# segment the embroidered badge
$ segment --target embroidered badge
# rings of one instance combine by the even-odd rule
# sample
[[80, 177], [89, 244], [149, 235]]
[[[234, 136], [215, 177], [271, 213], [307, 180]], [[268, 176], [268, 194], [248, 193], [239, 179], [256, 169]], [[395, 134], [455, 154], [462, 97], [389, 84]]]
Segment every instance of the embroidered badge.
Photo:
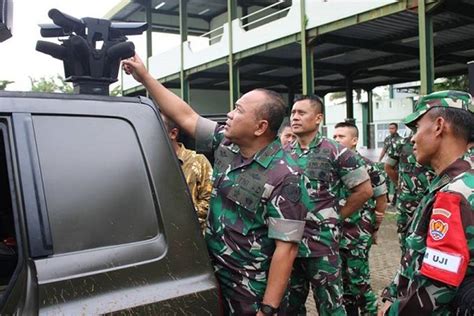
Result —
[[430, 234], [432, 238], [436, 241], [443, 239], [445, 237], [448, 230], [448, 224], [440, 220], [431, 219], [430, 224]]
[[282, 189], [282, 196], [287, 199], [294, 203], [296, 203], [300, 200], [301, 194], [301, 190], [298, 183], [298, 177], [294, 175], [291, 175], [285, 178]]
[[451, 217], [451, 212], [448, 211], [448, 210], [441, 208], [434, 208], [432, 214], [435, 215], [441, 215], [446, 217], [449, 218]]

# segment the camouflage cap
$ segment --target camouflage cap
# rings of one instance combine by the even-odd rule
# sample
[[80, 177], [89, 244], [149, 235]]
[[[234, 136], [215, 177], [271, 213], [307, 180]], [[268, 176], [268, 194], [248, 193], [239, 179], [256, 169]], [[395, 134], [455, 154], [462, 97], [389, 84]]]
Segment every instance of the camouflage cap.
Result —
[[404, 124], [408, 126], [412, 125], [422, 116], [432, 108], [437, 107], [449, 107], [456, 108], [472, 112], [474, 112], [471, 95], [469, 93], [461, 91], [448, 90], [446, 91], [441, 91], [432, 93], [424, 96], [419, 99], [415, 107], [415, 111], [407, 116], [403, 121]]

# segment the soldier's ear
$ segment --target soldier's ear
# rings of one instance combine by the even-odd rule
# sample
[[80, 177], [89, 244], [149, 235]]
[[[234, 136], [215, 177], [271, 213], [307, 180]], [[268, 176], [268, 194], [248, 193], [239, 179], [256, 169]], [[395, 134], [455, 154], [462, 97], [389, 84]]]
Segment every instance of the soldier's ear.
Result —
[[442, 117], [437, 117], [434, 121], [433, 123], [435, 135], [438, 136], [445, 130], [447, 126], [446, 127], [446, 122], [444, 118]]
[[177, 128], [173, 128], [169, 133], [170, 138], [174, 140], [178, 138], [179, 134], [179, 129]]
[[257, 127], [254, 133], [255, 136], [260, 136], [264, 134], [268, 129], [269, 128], [269, 124], [267, 120], [259, 120], [257, 123]]
[[320, 125], [324, 118], [324, 114], [322, 113], [318, 113], [316, 117], [317, 117], [317, 124]]
[[353, 145], [356, 146], [358, 142], [358, 137], [353, 137]]

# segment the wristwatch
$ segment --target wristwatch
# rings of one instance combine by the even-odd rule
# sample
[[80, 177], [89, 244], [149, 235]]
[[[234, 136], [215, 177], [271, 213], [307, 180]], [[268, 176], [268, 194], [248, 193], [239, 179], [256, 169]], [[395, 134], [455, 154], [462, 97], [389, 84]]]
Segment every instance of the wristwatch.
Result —
[[272, 315], [276, 314], [279, 310], [279, 309], [277, 306], [276, 308], [270, 305], [265, 304], [261, 303], [263, 304], [260, 304], [260, 311], [265, 315]]

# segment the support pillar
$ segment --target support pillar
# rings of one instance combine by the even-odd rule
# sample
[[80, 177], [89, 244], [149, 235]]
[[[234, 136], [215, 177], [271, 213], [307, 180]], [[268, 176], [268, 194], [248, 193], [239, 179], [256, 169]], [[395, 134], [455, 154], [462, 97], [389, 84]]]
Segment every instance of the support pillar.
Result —
[[291, 112], [293, 105], [295, 97], [295, 88], [293, 85], [289, 85], [288, 88], [288, 104], [287, 113], [286, 113], [289, 117], [291, 114]]
[[[248, 15], [249, 13], [248, 6], [244, 5], [243, 7], [242, 5], [242, 16], [244, 17]], [[242, 20], [242, 24], [245, 25], [248, 23], [248, 18], [246, 18]], [[244, 26], [243, 28], [246, 32], [249, 28], [248, 26]]]
[[323, 126], [326, 126], [327, 125], [326, 118], [326, 111], [325, 98], [326, 94], [321, 94], [323, 95], [319, 95], [323, 103]]
[[229, 55], [228, 59], [229, 79], [229, 111], [233, 110], [235, 103], [240, 96], [240, 89], [239, 70], [238, 65], [234, 59], [233, 46], [233, 38], [232, 21], [237, 18], [237, 1], [233, 0], [227, 0], [227, 6], [228, 10], [227, 14], [229, 30]]
[[371, 148], [371, 138], [370, 140], [371, 132], [370, 134], [371, 125], [373, 122], [373, 91], [372, 89], [368, 89], [366, 90], [368, 98], [367, 102], [362, 104], [362, 124], [364, 133], [363, 142], [363, 146], [366, 146], [367, 148]]
[[348, 73], [350, 74], [346, 74], [346, 91], [345, 89], [346, 95], [346, 118], [348, 119], [352, 119], [354, 118], [353, 101], [353, 85], [352, 74]]
[[179, 16], [180, 38], [180, 77], [181, 97], [185, 102], [189, 102], [190, 97], [189, 96], [189, 81], [185, 74], [184, 67], [184, 46], [187, 41], [188, 37], [187, 18], [187, 4], [188, 0], [179, 0]]
[[468, 71], [469, 89], [469, 93], [472, 95], [474, 95], [474, 61], [470, 61], [469, 63], [468, 61]]
[[305, 0], [301, 0], [301, 9], [300, 16], [301, 24], [300, 28], [301, 36], [301, 58], [302, 80], [302, 93], [305, 95], [310, 95], [314, 94], [314, 59], [313, 48], [309, 47], [307, 38], [306, 25], [306, 21]]
[[371, 88], [367, 90], [368, 98], [368, 124], [373, 123], [374, 118], [373, 117], [373, 88]]
[[433, 32], [433, 28], [432, 17], [427, 11], [425, 0], [418, 0], [418, 13], [419, 35], [420, 72], [420, 79], [421, 83], [420, 90], [420, 95], [425, 95], [430, 93], [433, 91], [434, 77], [434, 65]]
[[146, 14], [146, 22], [148, 26], [147, 25], [146, 36], [146, 48], [147, 50], [146, 63], [147, 69], [148, 67], [149, 59], [152, 55], [152, 35], [153, 31], [152, 10], [152, 1], [147, 1], [146, 4], [145, 8]]

